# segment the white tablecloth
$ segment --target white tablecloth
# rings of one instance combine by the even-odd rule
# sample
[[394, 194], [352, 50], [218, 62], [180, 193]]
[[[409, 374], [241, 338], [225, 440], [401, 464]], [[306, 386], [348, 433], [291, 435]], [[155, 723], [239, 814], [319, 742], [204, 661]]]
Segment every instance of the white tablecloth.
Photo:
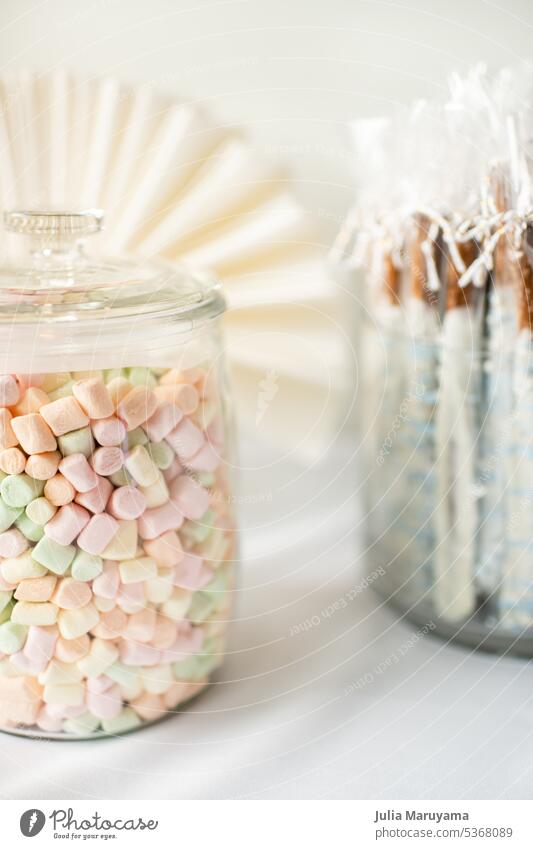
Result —
[[369, 798], [381, 799], [530, 798], [533, 785], [533, 693], [531, 664], [517, 659], [470, 652], [428, 636], [416, 637], [417, 629], [380, 604], [370, 591], [356, 592], [366, 568], [360, 560], [359, 512], [353, 494], [356, 473], [346, 446], [317, 467], [304, 468], [290, 461], [265, 460], [264, 452], [252, 448], [246, 453], [244, 479], [248, 496], [241, 508], [244, 533], [242, 573], [229, 657], [217, 681], [181, 715], [119, 739], [73, 743], [35, 741], [0, 734], [2, 758], [1, 797], [26, 799]]

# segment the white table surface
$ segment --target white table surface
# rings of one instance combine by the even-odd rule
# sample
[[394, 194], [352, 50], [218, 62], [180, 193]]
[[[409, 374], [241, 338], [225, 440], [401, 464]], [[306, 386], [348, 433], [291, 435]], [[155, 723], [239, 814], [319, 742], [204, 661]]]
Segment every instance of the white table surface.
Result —
[[[264, 451], [247, 450], [243, 478], [248, 492], [256, 495], [240, 508], [244, 529], [242, 573], [229, 657], [217, 681], [181, 715], [122, 738], [90, 742], [39, 742], [0, 733], [2, 764], [0, 793], [3, 798], [26, 799], [371, 798], [381, 799], [530, 798], [533, 787], [533, 695], [531, 663], [512, 658], [471, 652], [425, 635], [403, 654], [399, 648], [417, 632], [416, 626], [401, 621], [367, 590], [330, 616], [327, 609], [356, 586], [364, 573], [357, 526], [362, 516], [353, 495], [356, 473], [345, 446], [320, 466], [306, 469], [289, 461], [265, 461]], [[311, 619], [311, 627], [294, 628]]]

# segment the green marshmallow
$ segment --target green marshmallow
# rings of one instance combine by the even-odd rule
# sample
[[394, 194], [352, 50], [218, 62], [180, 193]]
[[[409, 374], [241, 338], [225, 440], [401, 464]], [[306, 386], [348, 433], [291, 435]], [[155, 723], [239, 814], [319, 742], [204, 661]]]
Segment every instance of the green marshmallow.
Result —
[[207, 585], [202, 588], [202, 592], [210, 596], [214, 596], [218, 600], [221, 594], [227, 590], [228, 586], [228, 576], [222, 568], [216, 571], [214, 577]]
[[132, 449], [138, 445], [146, 445], [148, 442], [148, 438], [145, 432], [141, 427], [138, 427], [128, 432], [127, 437], [128, 445], [128, 449]]
[[112, 484], [116, 487], [135, 484], [131, 476], [123, 466], [119, 471], [109, 476], [108, 477]]
[[109, 734], [119, 734], [124, 733], [137, 727], [141, 724], [141, 720], [132, 708], [128, 707], [125, 707], [118, 716], [111, 719], [106, 719], [102, 720], [102, 727], [105, 732]]
[[25, 507], [33, 500], [42, 494], [44, 487], [44, 481], [39, 481], [23, 473], [18, 475], [8, 475], [0, 484], [0, 495], [7, 506], [13, 508], [21, 508]]
[[85, 582], [92, 580], [102, 572], [103, 566], [103, 561], [101, 557], [97, 555], [92, 555], [80, 549], [75, 556], [71, 566], [71, 574], [74, 579]]
[[199, 484], [205, 488], [209, 489], [212, 488], [215, 482], [215, 474], [208, 472], [200, 472], [202, 473], [197, 473], [196, 478]]
[[71, 380], [63, 385], [48, 393], [50, 400], [53, 401], [72, 395], [72, 388], [74, 385], [75, 381]]
[[82, 453], [87, 458], [93, 453], [95, 446], [94, 440], [91, 429], [87, 426], [70, 432], [58, 437], [59, 448], [64, 457], [76, 453]]
[[18, 624], [8, 621], [0, 625], [0, 652], [7, 654], [13, 654], [21, 650], [25, 643], [28, 630], [27, 626]]
[[38, 542], [44, 535], [44, 528], [30, 519], [24, 512], [15, 521], [16, 526], [27, 539], [33, 542]]
[[44, 525], [55, 515], [56, 509], [45, 497], [40, 497], [35, 499], [26, 506], [26, 515], [31, 521], [40, 526]]
[[71, 545], [64, 546], [45, 536], [44, 535], [31, 552], [32, 558], [55, 574], [63, 576], [72, 562], [76, 554], [76, 548]]
[[135, 367], [128, 369], [127, 379], [134, 385], [143, 385], [153, 387], [157, 385], [157, 379], [149, 368], [145, 367]]
[[8, 605], [7, 604], [1, 612], [0, 610], [0, 624], [7, 622], [11, 619], [12, 611], [15, 603], [11, 600]]
[[10, 528], [14, 524], [17, 519], [23, 512], [23, 508], [10, 508], [0, 497], [0, 533], [2, 533]]
[[12, 597], [12, 591], [2, 591], [0, 594], [0, 612], [4, 610], [8, 606], [11, 601]]
[[176, 679], [180, 681], [197, 681], [206, 677], [221, 664], [222, 658], [213, 654], [202, 651], [195, 655], [173, 664], [173, 669]]
[[104, 379], [106, 383], [108, 383], [117, 378], [121, 378], [128, 379], [128, 370], [124, 368], [125, 369], [110, 369], [104, 371]]
[[216, 609], [216, 598], [211, 595], [199, 591], [199, 592], [194, 593], [192, 600], [187, 612], [187, 618], [194, 623], [200, 623], [205, 621]]
[[78, 717], [67, 719], [63, 724], [62, 728], [64, 732], [78, 736], [80, 736], [94, 732], [98, 727], [100, 723], [100, 719], [88, 712]]
[[161, 442], [157, 443], [149, 443], [147, 450], [151, 458], [158, 468], [162, 470], [168, 469], [172, 463], [175, 456], [174, 453], [170, 447], [166, 442]]
[[215, 512], [209, 508], [199, 522], [187, 521], [180, 530], [180, 536], [181, 534], [192, 544], [201, 544], [208, 538], [212, 531], [212, 524], [215, 518]]

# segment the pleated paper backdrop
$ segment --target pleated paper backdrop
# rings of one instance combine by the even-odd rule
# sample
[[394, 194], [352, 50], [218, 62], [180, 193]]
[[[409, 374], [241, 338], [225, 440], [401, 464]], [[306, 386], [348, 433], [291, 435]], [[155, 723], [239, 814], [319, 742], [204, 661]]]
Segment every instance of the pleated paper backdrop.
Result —
[[347, 382], [347, 347], [339, 322], [339, 305], [324, 269], [323, 256], [301, 206], [287, 190], [282, 172], [257, 156], [240, 132], [223, 128], [194, 104], [162, 97], [150, 85], [129, 89], [113, 78], [84, 80], [62, 72], [38, 76], [28, 72], [1, 78], [0, 131], [0, 203], [2, 208], [103, 208], [106, 228], [97, 238], [99, 252], [114, 255], [133, 254], [147, 258], [160, 256], [214, 272], [222, 281], [229, 308], [226, 321], [226, 340], [241, 422], [256, 429], [262, 438], [273, 438], [284, 452], [321, 452], [333, 436], [342, 414], [342, 398]]

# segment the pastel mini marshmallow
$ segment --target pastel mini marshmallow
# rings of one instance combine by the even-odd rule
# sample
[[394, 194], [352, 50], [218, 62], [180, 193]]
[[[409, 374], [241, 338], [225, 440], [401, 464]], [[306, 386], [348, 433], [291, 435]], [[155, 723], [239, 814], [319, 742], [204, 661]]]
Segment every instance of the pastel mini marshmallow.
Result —
[[31, 455], [27, 458], [26, 463], [25, 470], [28, 475], [39, 480], [48, 480], [56, 474], [61, 458], [61, 454], [57, 451]]
[[[44, 405], [40, 409], [39, 414], [45, 421], [55, 436], [61, 436], [69, 432], [78, 430], [87, 426], [89, 422], [89, 418], [80, 406], [74, 397], [69, 395]], [[53, 450], [46, 448], [42, 450]]]
[[162, 614], [175, 621], [179, 621], [184, 619], [191, 603], [192, 593], [186, 590], [179, 588], [175, 588], [171, 598], [164, 602], [161, 607]]
[[184, 415], [191, 415], [196, 409], [199, 402], [199, 394], [196, 388], [190, 384], [186, 383], [177, 383], [175, 384], [161, 385], [156, 387], [154, 391], [158, 399], [167, 401], [180, 408]]
[[127, 454], [124, 464], [127, 470], [138, 484], [143, 487], [148, 487], [154, 484], [159, 480], [160, 472], [156, 465], [143, 445], [138, 445]]
[[89, 521], [90, 517], [90, 513], [78, 504], [70, 503], [60, 508], [54, 516], [45, 526], [45, 535], [62, 545], [68, 545], [74, 541]]
[[157, 479], [154, 483], [147, 487], [142, 486], [141, 490], [146, 500], [146, 504], [148, 509], [160, 507], [169, 501], [169, 491], [163, 474], [158, 469], [158, 475]]
[[92, 588], [95, 595], [110, 599], [114, 599], [118, 591], [120, 580], [120, 576], [118, 567], [116, 563], [112, 561], [108, 561], [103, 564], [102, 573], [93, 580]]
[[157, 576], [157, 565], [154, 559], [150, 557], [139, 557], [119, 563], [119, 573], [122, 584], [129, 584], [136, 583], [152, 579]]
[[40, 669], [44, 669], [54, 654], [58, 637], [57, 626], [48, 627], [30, 626], [23, 651], [24, 655], [34, 663], [38, 665]]
[[115, 683], [113, 686], [101, 693], [97, 693], [88, 691], [86, 699], [87, 707], [90, 713], [102, 720], [110, 720], [120, 715], [123, 706], [122, 701], [122, 696], [118, 686]]
[[160, 401], [153, 414], [144, 424], [144, 429], [150, 440], [157, 443], [163, 440], [177, 425], [183, 417], [183, 412], [180, 407], [167, 401]]
[[13, 407], [13, 411], [16, 416], [25, 415], [31, 413], [35, 413], [39, 411], [40, 407], [49, 402], [50, 398], [46, 392], [40, 388], [35, 386], [29, 386], [24, 392], [17, 404]]
[[144, 692], [130, 702], [131, 706], [139, 716], [142, 719], [148, 722], [157, 720], [166, 714], [167, 712], [163, 699], [160, 695]]
[[43, 698], [48, 705], [56, 705], [61, 707], [80, 706], [84, 704], [85, 696], [85, 686], [80, 682], [76, 683], [64, 684], [51, 684], [44, 687]]
[[76, 494], [74, 501], [94, 513], [100, 513], [105, 510], [109, 498], [113, 491], [113, 485], [107, 478], [97, 475], [97, 482], [95, 487], [83, 493]]
[[88, 634], [84, 634], [76, 638], [68, 640], [60, 636], [57, 640], [55, 651], [57, 659], [66, 663], [74, 663], [86, 656], [90, 649], [91, 641]]
[[4, 449], [14, 447], [18, 445], [18, 440], [12, 428], [12, 415], [9, 410], [0, 407], [0, 449]]
[[185, 552], [181, 563], [174, 567], [173, 578], [173, 584], [177, 586], [194, 592], [202, 589], [214, 578], [214, 571], [205, 564], [203, 558], [193, 553]]
[[91, 633], [96, 637], [106, 640], [114, 640], [123, 634], [127, 626], [128, 618], [126, 612], [118, 607], [114, 607], [111, 611], [101, 613], [99, 623], [93, 628]]
[[0, 450], [0, 470], [8, 475], [18, 475], [25, 471], [26, 463], [26, 455], [17, 447]]
[[124, 519], [129, 520], [136, 519], [142, 515], [146, 508], [146, 497], [138, 488], [131, 486], [123, 486], [115, 488], [110, 496], [107, 508], [109, 513], [117, 519]]
[[220, 450], [210, 443], [206, 441], [197, 453], [186, 461], [188, 468], [194, 471], [205, 472], [214, 472], [219, 467], [221, 460]]
[[10, 374], [0, 375], [0, 407], [9, 407], [14, 406], [18, 402], [20, 395], [20, 389], [15, 376]]
[[106, 419], [114, 413], [114, 404], [108, 389], [100, 377], [95, 377], [78, 381], [73, 384], [72, 391], [80, 406], [91, 419]]
[[15, 599], [19, 601], [34, 602], [46, 602], [52, 599], [57, 580], [54, 575], [45, 575], [39, 578], [33, 578], [22, 580], [18, 585], [14, 594]]
[[124, 422], [128, 431], [132, 430], [147, 421], [154, 413], [157, 407], [157, 397], [150, 389], [144, 386], [135, 386], [132, 390], [125, 395], [119, 403], [117, 410], [119, 416]]
[[172, 567], [177, 565], [183, 560], [183, 549], [179, 537], [175, 531], [167, 531], [154, 539], [148, 540], [144, 540], [144, 547], [146, 554], [153, 558], [157, 562], [158, 566], [167, 567]]
[[79, 581], [69, 577], [65, 577], [58, 581], [57, 586], [53, 595], [53, 601], [60, 609], [74, 610], [85, 606], [92, 600], [92, 592], [90, 587], [87, 583]]
[[121, 662], [128, 666], [155, 666], [160, 662], [161, 652], [149, 644], [143, 643], [138, 643], [125, 639], [120, 642], [120, 656]]
[[119, 655], [119, 651], [115, 644], [109, 640], [103, 640], [99, 638], [94, 638], [91, 643], [90, 649], [88, 654], [78, 662], [77, 666], [81, 673], [86, 677], [95, 678], [104, 673], [110, 665], [118, 659]]
[[102, 553], [111, 542], [119, 530], [119, 524], [113, 517], [106, 513], [97, 513], [92, 516], [79, 535], [77, 539], [77, 544], [79, 548], [88, 553], [95, 555], [101, 555]]
[[0, 557], [7, 558], [16, 558], [28, 549], [28, 541], [18, 529], [12, 528], [0, 534]]
[[61, 636], [68, 640], [73, 639], [87, 633], [96, 626], [101, 616], [92, 603], [89, 603], [83, 607], [73, 610], [59, 610], [58, 621], [58, 625]]
[[36, 603], [32, 602], [18, 601], [14, 606], [11, 615], [11, 621], [15, 623], [24, 625], [47, 626], [53, 625], [57, 621], [58, 615], [58, 607], [50, 602]]
[[125, 613], [130, 614], [138, 612], [144, 608], [146, 604], [146, 598], [144, 586], [142, 582], [122, 584], [119, 589], [116, 599], [117, 604]]
[[181, 461], [186, 460], [192, 457], [201, 449], [205, 442], [205, 438], [201, 430], [189, 419], [184, 417], [180, 423], [167, 435], [166, 440], [170, 445]]
[[157, 615], [155, 609], [151, 608], [146, 608], [136, 613], [132, 614], [128, 617], [128, 622], [124, 633], [124, 637], [135, 642], [151, 642], [155, 634]]
[[134, 558], [137, 552], [137, 545], [138, 537], [137, 522], [134, 520], [117, 520], [119, 527], [114, 537], [101, 554], [104, 560], [114, 560], [119, 561]]
[[152, 666], [147, 669], [143, 670], [142, 675], [143, 684], [146, 692], [155, 695], [161, 695], [166, 692], [175, 681], [172, 666], [168, 663], [161, 663], [155, 666]]
[[84, 493], [95, 488], [98, 483], [98, 479], [97, 475], [83, 453], [76, 453], [63, 458], [59, 464], [59, 471], [72, 485], [79, 493]]
[[67, 684], [80, 682], [83, 676], [77, 664], [71, 663], [72, 664], [65, 663], [54, 658], [42, 672], [38, 676], [39, 683], [44, 685], [49, 684]]
[[171, 499], [179, 508], [182, 513], [187, 519], [194, 520], [198, 520], [204, 515], [208, 508], [210, 499], [209, 492], [187, 475], [180, 475], [171, 482], [169, 489]]
[[122, 449], [118, 447], [101, 447], [96, 449], [91, 458], [91, 463], [94, 470], [97, 474], [104, 476], [108, 476], [117, 472], [123, 467], [125, 458]]
[[107, 383], [107, 388], [109, 392], [115, 408], [117, 408], [122, 399], [133, 389], [133, 385], [125, 378], [120, 376], [115, 377]]
[[180, 508], [175, 501], [166, 501], [168, 502], [158, 507], [146, 510], [138, 520], [138, 525], [139, 535], [145, 540], [150, 540], [160, 536], [167, 531], [179, 529], [183, 523], [183, 514]]
[[51, 504], [56, 507], [62, 507], [72, 502], [75, 496], [76, 492], [72, 484], [60, 473], [57, 473], [46, 481], [44, 488], [44, 495]]
[[57, 444], [55, 437], [52, 430], [40, 413], [31, 413], [26, 415], [14, 417], [11, 421], [11, 426], [16, 436], [19, 443], [27, 454], [35, 454], [45, 452], [55, 451]]
[[47, 572], [46, 568], [33, 558], [31, 552], [27, 551], [14, 558], [6, 558], [0, 564], [0, 571], [4, 580], [10, 584], [17, 584], [22, 580], [30, 578], [36, 578], [44, 576]]
[[91, 427], [94, 437], [101, 446], [106, 447], [120, 446], [124, 443], [127, 433], [124, 423], [118, 418], [114, 416], [110, 416], [107, 418], [103, 418], [95, 421], [91, 421]]
[[49, 502], [46, 497], [42, 496], [34, 500], [28, 504], [25, 511], [30, 520], [39, 525], [45, 525], [54, 516], [57, 511], [57, 507]]

